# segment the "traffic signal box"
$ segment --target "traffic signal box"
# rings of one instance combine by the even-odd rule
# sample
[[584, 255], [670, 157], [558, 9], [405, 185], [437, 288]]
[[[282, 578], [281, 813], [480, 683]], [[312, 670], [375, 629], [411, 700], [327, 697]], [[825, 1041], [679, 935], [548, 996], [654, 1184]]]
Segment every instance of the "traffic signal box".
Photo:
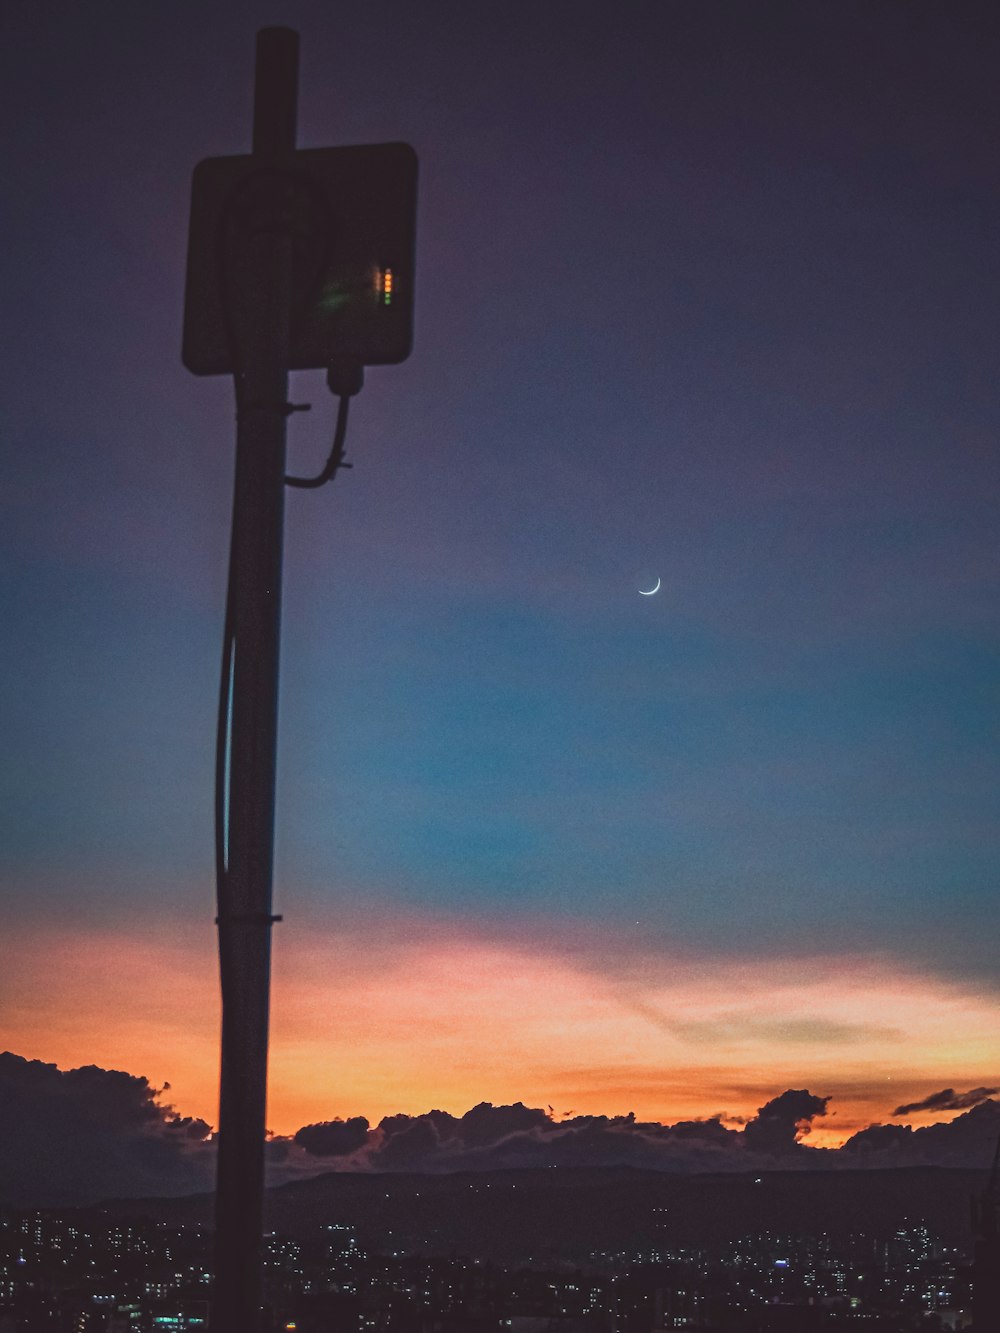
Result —
[[342, 360], [368, 365], [400, 363], [410, 352], [412, 337], [417, 158], [410, 145], [396, 143], [295, 151], [280, 159], [240, 156], [206, 159], [196, 166], [193, 177], [182, 358], [185, 367], [199, 375], [239, 373], [242, 322], [252, 309], [263, 236], [286, 236], [290, 251], [290, 321], [289, 370], [322, 369]]

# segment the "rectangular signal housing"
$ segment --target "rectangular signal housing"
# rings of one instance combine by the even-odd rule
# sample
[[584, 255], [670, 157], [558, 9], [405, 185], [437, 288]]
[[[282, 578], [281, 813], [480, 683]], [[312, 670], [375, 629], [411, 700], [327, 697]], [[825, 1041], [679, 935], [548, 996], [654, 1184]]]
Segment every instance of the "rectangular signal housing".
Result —
[[193, 175], [182, 356], [183, 365], [197, 375], [235, 374], [239, 369], [233, 317], [234, 289], [248, 277], [231, 255], [230, 231], [234, 211], [260, 205], [251, 198], [277, 189], [287, 195], [295, 275], [288, 370], [321, 369], [344, 360], [369, 365], [401, 363], [411, 351], [413, 327], [417, 158], [409, 144], [392, 143], [294, 151], [281, 159], [264, 161], [249, 155], [207, 159], [198, 164]]

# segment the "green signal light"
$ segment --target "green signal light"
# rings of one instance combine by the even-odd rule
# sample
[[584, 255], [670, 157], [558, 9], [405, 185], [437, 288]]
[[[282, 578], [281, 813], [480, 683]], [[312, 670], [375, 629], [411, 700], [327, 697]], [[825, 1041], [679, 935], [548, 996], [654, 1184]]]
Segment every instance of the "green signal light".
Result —
[[334, 313], [345, 307], [351, 300], [352, 294], [343, 283], [337, 280], [329, 280], [322, 288], [318, 303], [320, 308], [325, 312]]

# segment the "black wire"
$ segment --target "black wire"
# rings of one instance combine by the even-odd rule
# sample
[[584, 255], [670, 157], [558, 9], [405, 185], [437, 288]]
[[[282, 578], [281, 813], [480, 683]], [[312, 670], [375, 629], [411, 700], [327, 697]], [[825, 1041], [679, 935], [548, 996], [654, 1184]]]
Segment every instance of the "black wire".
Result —
[[287, 486], [309, 489], [320, 487], [331, 481], [340, 467], [350, 468], [350, 464], [344, 462], [344, 452], [350, 396], [341, 394], [338, 398], [338, 413], [331, 451], [323, 470], [313, 478], [304, 478], [288, 475], [284, 479]]
[[[231, 723], [234, 663], [237, 651], [234, 606], [234, 592], [239, 544], [238, 521], [239, 510], [234, 497], [226, 586], [222, 654], [219, 691], [215, 754], [214, 806], [214, 833], [217, 921], [220, 925], [231, 914], [231, 905], [228, 900], [229, 862], [228, 834], [230, 821], [231, 775]], [[224, 997], [228, 989], [229, 978], [226, 957], [220, 935], [219, 948], [221, 989]], [[239, 370], [234, 368], [234, 390], [238, 416], [242, 399]]]
[[226, 777], [230, 767], [230, 743], [233, 669], [236, 644], [233, 607], [233, 589], [236, 551], [235, 520], [231, 536], [225, 604], [223, 642], [216, 735], [214, 804], [215, 808], [215, 861], [218, 911], [221, 916], [224, 910], [223, 893], [228, 878], [228, 797]]

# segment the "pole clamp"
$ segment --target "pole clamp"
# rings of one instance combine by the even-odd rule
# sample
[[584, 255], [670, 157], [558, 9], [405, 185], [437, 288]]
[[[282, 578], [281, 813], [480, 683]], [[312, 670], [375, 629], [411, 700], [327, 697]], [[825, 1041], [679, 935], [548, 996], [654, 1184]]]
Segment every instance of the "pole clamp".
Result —
[[241, 913], [239, 914], [228, 914], [224, 916], [217, 916], [214, 923], [218, 925], [239, 924], [274, 924], [283, 920], [283, 916], [264, 913]]
[[247, 403], [238, 410], [236, 414], [237, 422], [254, 412], [278, 413], [286, 418], [295, 413], [311, 411], [312, 404], [306, 403], [301, 404], [286, 402], [282, 404], [271, 403], [257, 400]]

